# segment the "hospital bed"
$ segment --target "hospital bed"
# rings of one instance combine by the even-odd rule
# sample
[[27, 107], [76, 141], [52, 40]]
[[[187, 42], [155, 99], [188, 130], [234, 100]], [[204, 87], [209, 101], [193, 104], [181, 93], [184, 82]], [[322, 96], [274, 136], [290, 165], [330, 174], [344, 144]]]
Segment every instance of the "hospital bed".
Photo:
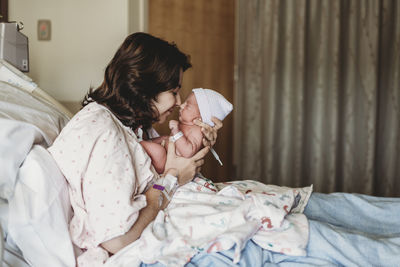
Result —
[[[71, 118], [72, 114], [68, 110], [38, 87], [30, 78], [4, 61], [0, 61], [0, 214], [0, 261], [3, 266], [23, 267], [32, 266], [76, 266], [75, 258], [83, 252], [72, 244], [68, 229], [68, 223], [72, 215], [66, 181], [46, 148], [50, 146], [61, 130]], [[242, 252], [242, 263], [247, 266], [262, 266], [268, 255], [251, 241]], [[206, 261], [211, 265], [229, 262], [225, 256], [211, 257], [203, 253], [201, 257], [207, 257]], [[299, 265], [318, 265], [321, 261], [314, 262], [315, 259], [288, 257], [288, 261], [294, 264], [296, 260], [300, 259]], [[274, 254], [270, 254], [271, 259], [276, 260], [280, 258]], [[398, 255], [398, 251], [393, 251], [393, 255]], [[382, 263], [387, 262], [382, 257]]]
[[53, 141], [72, 116], [68, 110], [41, 89], [27, 76], [5, 61], [0, 61], [0, 160], [1, 164], [0, 173], [0, 224], [2, 237], [0, 245], [2, 266], [75, 266], [75, 253], [68, 232], [68, 221], [71, 215], [66, 182], [46, 149]]

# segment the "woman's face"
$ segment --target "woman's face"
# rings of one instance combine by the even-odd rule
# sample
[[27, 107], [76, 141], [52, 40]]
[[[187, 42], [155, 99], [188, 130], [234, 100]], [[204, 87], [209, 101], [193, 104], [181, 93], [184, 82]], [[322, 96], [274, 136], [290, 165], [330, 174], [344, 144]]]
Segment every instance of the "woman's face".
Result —
[[167, 117], [171, 114], [174, 108], [180, 105], [181, 105], [181, 99], [179, 93], [181, 87], [183, 76], [183, 71], [181, 70], [180, 74], [180, 78], [178, 87], [175, 88], [168, 91], [162, 92], [157, 95], [156, 99], [153, 103], [159, 114], [158, 123], [162, 124], [166, 121]]

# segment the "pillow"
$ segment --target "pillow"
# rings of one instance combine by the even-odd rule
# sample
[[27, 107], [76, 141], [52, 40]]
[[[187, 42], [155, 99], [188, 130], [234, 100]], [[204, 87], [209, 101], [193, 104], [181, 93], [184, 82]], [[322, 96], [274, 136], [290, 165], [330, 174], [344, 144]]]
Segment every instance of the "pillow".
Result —
[[32, 81], [32, 79], [27, 76], [17, 69], [15, 67], [4, 60], [0, 60], [0, 80], [8, 83], [27, 91], [31, 93], [37, 88], [37, 84]]
[[6, 83], [0, 81], [0, 118], [4, 118], [14, 120], [30, 123], [40, 129], [44, 134], [45, 138], [52, 142], [57, 137], [61, 130], [69, 120], [69, 119], [66, 115], [61, 113], [58, 109], [54, 107], [45, 101], [38, 98], [23, 90]]
[[[26, 91], [17, 88], [11, 85], [0, 81], [0, 158], [2, 165], [0, 169], [0, 198], [8, 199], [13, 193], [16, 176], [19, 167], [22, 163], [31, 148], [33, 144], [41, 144], [47, 146], [51, 145], [54, 140], [68, 121], [68, 117], [61, 113], [55, 108], [43, 101], [31, 95]], [[5, 209], [1, 208], [0, 217], [0, 223], [3, 217]]]
[[39, 145], [35, 145], [29, 153], [20, 168], [14, 194], [9, 200], [8, 229], [8, 233], [23, 254], [25, 259], [33, 266], [75, 266], [75, 260], [74, 249], [70, 237], [68, 227], [68, 223], [72, 215], [72, 209], [70, 205], [67, 185], [66, 181], [52, 157], [46, 149]]

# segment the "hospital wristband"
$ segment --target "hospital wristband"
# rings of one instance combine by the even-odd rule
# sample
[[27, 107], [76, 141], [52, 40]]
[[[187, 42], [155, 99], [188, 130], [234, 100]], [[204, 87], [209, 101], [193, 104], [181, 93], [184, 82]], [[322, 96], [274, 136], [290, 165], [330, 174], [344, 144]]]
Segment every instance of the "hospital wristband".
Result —
[[162, 191], [166, 188], [165, 187], [158, 184], [153, 184], [153, 188], [158, 190]]
[[[169, 202], [171, 199], [171, 198], [166, 191], [164, 186], [162, 186], [158, 184], [153, 184], [152, 188], [153, 186], [153, 188], [161, 191], [168, 200]], [[162, 200], [160, 201], [161, 203], [162, 205]]]
[[151, 187], [162, 192], [162, 194], [160, 194], [159, 203], [159, 207], [163, 206], [162, 205], [163, 199], [163, 194], [167, 200], [171, 202], [171, 197], [174, 193], [178, 186], [177, 179], [176, 177], [170, 174], [166, 174], [161, 180], [158, 181], [162, 183], [154, 183]]
[[174, 135], [170, 137], [170, 141], [175, 142], [179, 139], [184, 135], [182, 131], [180, 131]]
[[162, 184], [165, 188], [168, 193], [170, 193], [176, 189], [178, 185], [177, 178], [174, 176], [170, 174], [166, 174], [162, 180]]

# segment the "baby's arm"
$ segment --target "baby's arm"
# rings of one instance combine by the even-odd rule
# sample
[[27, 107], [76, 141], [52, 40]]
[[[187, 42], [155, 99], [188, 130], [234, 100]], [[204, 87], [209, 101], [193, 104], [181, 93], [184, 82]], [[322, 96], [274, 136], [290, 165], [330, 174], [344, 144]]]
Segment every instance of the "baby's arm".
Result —
[[150, 157], [152, 161], [152, 163], [157, 173], [161, 174], [165, 171], [164, 170], [165, 165], [167, 156], [165, 148], [161, 145], [155, 142], [151, 141], [141, 141], [140, 143], [144, 149]]
[[[188, 158], [193, 156], [202, 146], [202, 138], [203, 136], [201, 132], [201, 128], [195, 125], [193, 125], [191, 131], [190, 129], [189, 134], [181, 136], [175, 143], [176, 152], [182, 156]], [[180, 132], [179, 125], [178, 121], [172, 120], [171, 120], [169, 124], [171, 131], [171, 135], [173, 136]]]

